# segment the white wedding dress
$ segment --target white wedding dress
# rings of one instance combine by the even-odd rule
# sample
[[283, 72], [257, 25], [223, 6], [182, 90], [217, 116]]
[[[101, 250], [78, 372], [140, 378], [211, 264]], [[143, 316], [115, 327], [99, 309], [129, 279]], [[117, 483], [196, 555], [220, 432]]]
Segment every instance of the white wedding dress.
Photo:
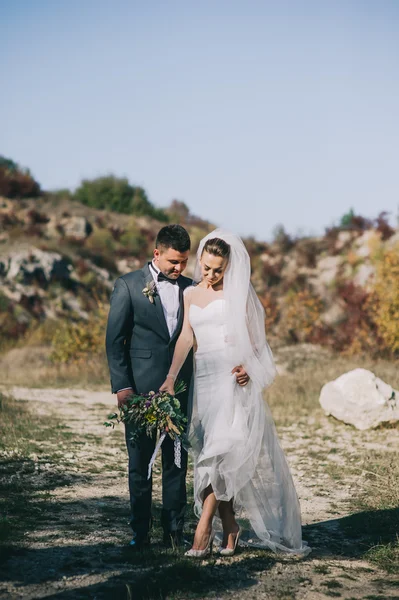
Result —
[[[197, 348], [195, 355], [194, 380], [194, 393], [188, 438], [194, 461], [194, 498], [196, 516], [201, 516], [203, 491], [211, 485], [217, 499], [223, 501], [233, 500], [233, 508], [243, 531], [240, 540], [246, 544], [305, 556], [311, 549], [302, 541], [300, 507], [292, 478], [283, 452], [279, 443], [272, 416], [260, 390], [251, 380], [246, 387], [240, 387], [231, 371], [237, 365], [232, 363], [231, 354], [228, 350], [230, 342], [225, 317], [226, 304], [221, 291], [210, 295], [196, 287], [187, 290], [186, 297], [189, 304], [188, 319], [196, 338]], [[222, 526], [217, 513], [214, 521], [217, 537], [221, 538]]]

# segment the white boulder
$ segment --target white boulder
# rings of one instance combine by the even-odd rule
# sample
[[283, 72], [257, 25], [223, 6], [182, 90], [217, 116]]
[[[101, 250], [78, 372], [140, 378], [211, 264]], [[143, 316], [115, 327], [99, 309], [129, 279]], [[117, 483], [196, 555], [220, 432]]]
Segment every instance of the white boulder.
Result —
[[353, 426], [360, 430], [375, 428], [381, 423], [388, 422], [394, 422], [399, 420], [399, 392], [374, 375], [371, 371], [359, 368], [342, 375], [335, 380], [324, 385], [321, 391], [319, 401], [326, 414], [334, 416], [335, 418]]

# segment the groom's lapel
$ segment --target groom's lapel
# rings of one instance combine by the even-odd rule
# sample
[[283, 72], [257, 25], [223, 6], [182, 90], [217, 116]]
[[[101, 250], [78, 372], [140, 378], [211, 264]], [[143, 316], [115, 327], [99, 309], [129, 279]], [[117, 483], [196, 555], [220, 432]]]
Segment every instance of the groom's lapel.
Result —
[[[157, 292], [153, 298], [154, 301], [152, 305], [155, 314], [158, 319], [161, 330], [165, 337], [169, 341], [170, 337], [160, 297]], [[146, 264], [142, 269], [144, 277], [145, 284], [153, 281], [153, 277], [149, 268], [149, 264]]]

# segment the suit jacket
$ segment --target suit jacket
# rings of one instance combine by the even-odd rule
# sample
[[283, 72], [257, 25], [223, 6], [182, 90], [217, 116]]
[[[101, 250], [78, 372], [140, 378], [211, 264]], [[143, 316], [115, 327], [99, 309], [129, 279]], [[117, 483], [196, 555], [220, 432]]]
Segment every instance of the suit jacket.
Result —
[[[131, 387], [138, 393], [145, 393], [152, 390], [157, 391], [164, 381], [170, 367], [176, 342], [181, 331], [184, 316], [183, 293], [184, 289], [192, 284], [192, 280], [180, 274], [178, 281], [180, 297], [180, 306], [177, 326], [172, 336], [169, 334], [159, 294], [154, 295], [154, 304], [143, 294], [142, 289], [153, 280], [148, 263], [141, 269], [127, 274], [117, 279], [111, 297], [106, 336], [106, 350], [110, 372], [112, 393], [124, 388]], [[191, 351], [178, 375], [189, 387], [193, 369], [193, 359]]]

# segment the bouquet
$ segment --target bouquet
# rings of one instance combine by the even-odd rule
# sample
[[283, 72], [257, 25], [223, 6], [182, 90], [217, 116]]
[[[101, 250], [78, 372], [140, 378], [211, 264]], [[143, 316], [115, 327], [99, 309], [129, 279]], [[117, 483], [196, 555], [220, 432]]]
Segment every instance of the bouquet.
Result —
[[187, 420], [181, 409], [179, 400], [175, 397], [185, 391], [187, 386], [181, 381], [176, 383], [174, 397], [166, 392], [157, 392], [151, 391], [144, 394], [133, 394], [127, 398], [125, 403], [119, 409], [119, 413], [112, 413], [108, 415], [108, 421], [104, 422], [104, 426], [114, 428], [116, 424], [122, 423], [134, 425], [130, 440], [132, 444], [136, 444], [143, 433], [150, 436], [159, 432], [160, 437], [149, 465], [149, 478], [158, 451], [167, 435], [174, 440], [175, 464], [181, 467], [181, 438], [184, 433]]

